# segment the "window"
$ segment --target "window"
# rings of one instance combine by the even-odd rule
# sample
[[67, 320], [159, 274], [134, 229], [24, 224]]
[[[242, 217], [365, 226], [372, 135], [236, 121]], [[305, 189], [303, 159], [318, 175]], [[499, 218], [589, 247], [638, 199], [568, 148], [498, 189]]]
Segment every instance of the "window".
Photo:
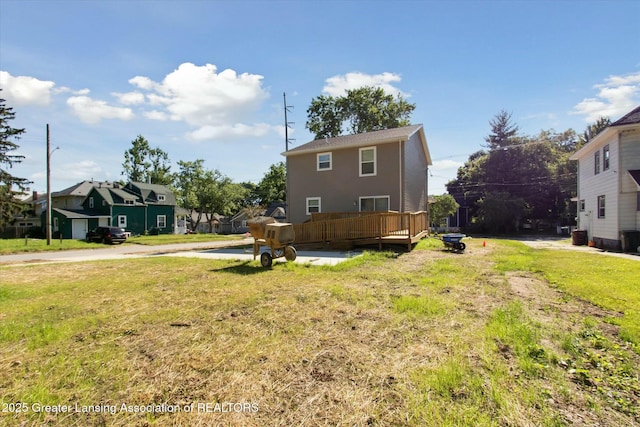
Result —
[[127, 224], [127, 219], [126, 215], [118, 215], [117, 219], [118, 221], [118, 227], [122, 228], [126, 228]]
[[332, 168], [332, 153], [321, 153], [317, 154], [317, 171], [331, 170]]
[[317, 197], [308, 197], [310, 198], [306, 198], [306, 214], [309, 215], [312, 213], [317, 213], [321, 212], [321, 198]]
[[59, 219], [58, 217], [54, 217], [53, 220], [53, 231], [58, 231], [59, 229]]
[[610, 152], [609, 145], [606, 145], [603, 149], [603, 166], [602, 170], [605, 171], [609, 169], [610, 163]]
[[606, 205], [605, 200], [605, 196], [603, 195], [599, 196], [598, 197], [598, 218], [605, 218], [605, 209]]
[[361, 148], [359, 151], [359, 157], [360, 165], [359, 176], [375, 176], [377, 171], [376, 170], [376, 147], [371, 147], [367, 148]]
[[600, 173], [600, 151], [596, 151], [594, 154], [594, 174], [596, 174], [596, 175]]
[[579, 210], [580, 212], [584, 212], [585, 210], [585, 200], [583, 199], [579, 201]]
[[95, 198], [91, 197], [89, 199], [89, 207], [90, 209], [94, 208], [94, 199]]
[[125, 199], [124, 201], [126, 205], [134, 205], [134, 200], [130, 199]]
[[381, 211], [389, 211], [389, 196], [374, 196], [372, 197], [360, 197], [360, 212]]
[[166, 228], [166, 215], [157, 215], [157, 219], [156, 226], [161, 229]]
[[157, 196], [157, 200], [160, 202], [164, 202], [166, 199], [165, 195], [163, 194], [158, 194]]

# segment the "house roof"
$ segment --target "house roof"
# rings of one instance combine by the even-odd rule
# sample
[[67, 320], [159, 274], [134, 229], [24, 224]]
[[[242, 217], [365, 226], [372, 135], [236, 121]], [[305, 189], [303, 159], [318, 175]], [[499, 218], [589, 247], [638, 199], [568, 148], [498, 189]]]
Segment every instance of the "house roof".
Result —
[[418, 132], [424, 148], [428, 163], [431, 164], [431, 160], [426, 141], [422, 124], [414, 125], [350, 135], [344, 135], [336, 137], [315, 140], [302, 145], [281, 154], [287, 156], [347, 148], [360, 147], [400, 141], [406, 141]]
[[113, 183], [97, 181], [86, 181], [86, 180], [60, 191], [52, 193], [52, 197], [73, 196], [79, 196], [84, 197], [88, 195], [92, 188], [113, 188]]
[[635, 182], [638, 187], [640, 187], [640, 170], [628, 170], [628, 172], [631, 176]]
[[630, 124], [636, 124], [640, 123], [640, 105], [633, 110], [615, 122], [610, 125], [611, 126], [618, 126]]
[[90, 212], [77, 210], [67, 210], [58, 208], [54, 208], [51, 210], [57, 212], [69, 219], [79, 219], [102, 218], [110, 218], [110, 215], [97, 215]]
[[617, 134], [626, 130], [636, 128], [640, 123], [640, 105], [616, 121], [600, 132], [585, 145], [573, 154], [570, 156], [570, 160], [578, 160], [586, 154], [591, 154], [604, 141]]
[[[126, 185], [133, 192], [139, 191], [142, 197], [144, 202], [151, 202], [163, 204], [174, 205], [176, 204], [176, 198], [170, 188], [164, 185], [156, 184], [150, 184], [139, 182], [131, 182]], [[165, 196], [165, 202], [159, 202], [156, 197], [160, 194]], [[153, 193], [155, 197], [150, 197]]]

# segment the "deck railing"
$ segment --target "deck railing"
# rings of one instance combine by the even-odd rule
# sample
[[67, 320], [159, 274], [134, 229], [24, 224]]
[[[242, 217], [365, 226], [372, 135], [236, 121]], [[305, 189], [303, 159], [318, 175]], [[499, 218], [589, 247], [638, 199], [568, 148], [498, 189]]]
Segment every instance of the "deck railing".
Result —
[[412, 238], [427, 230], [427, 213], [423, 211], [409, 213], [387, 212], [356, 212], [313, 214], [311, 221], [300, 224], [294, 224], [295, 238], [296, 243], [334, 242], [339, 241], [378, 238], [392, 236]]

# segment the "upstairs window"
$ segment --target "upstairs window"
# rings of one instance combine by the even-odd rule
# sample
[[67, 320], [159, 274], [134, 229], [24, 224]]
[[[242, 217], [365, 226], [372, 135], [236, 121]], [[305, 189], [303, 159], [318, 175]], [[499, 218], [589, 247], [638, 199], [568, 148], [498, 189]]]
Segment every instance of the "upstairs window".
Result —
[[134, 205], [134, 200], [130, 199], [125, 199], [124, 201], [126, 205]]
[[359, 151], [359, 159], [360, 165], [359, 176], [375, 176], [377, 172], [376, 161], [376, 147], [370, 147], [366, 148], [361, 148]]
[[580, 212], [584, 212], [585, 210], [585, 200], [583, 199], [579, 201], [579, 208]]
[[600, 152], [599, 150], [594, 153], [594, 174], [596, 174], [596, 175], [600, 173]]
[[92, 209], [94, 208], [94, 199], [95, 198], [91, 197], [89, 199], [89, 208]]
[[165, 195], [163, 194], [158, 194], [157, 196], [157, 200], [160, 202], [164, 202], [166, 199]]
[[609, 169], [610, 163], [610, 152], [609, 145], [606, 145], [603, 149], [603, 171], [605, 171]]
[[317, 171], [332, 170], [332, 153], [328, 152], [330, 153], [321, 153], [317, 154]]

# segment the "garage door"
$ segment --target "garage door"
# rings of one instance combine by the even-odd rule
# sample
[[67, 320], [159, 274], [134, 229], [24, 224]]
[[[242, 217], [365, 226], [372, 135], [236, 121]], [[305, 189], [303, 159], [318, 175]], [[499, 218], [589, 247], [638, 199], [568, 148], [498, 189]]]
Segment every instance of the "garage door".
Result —
[[84, 219], [73, 219], [72, 222], [72, 239], [85, 239], [87, 231], [88, 225], [88, 220]]

